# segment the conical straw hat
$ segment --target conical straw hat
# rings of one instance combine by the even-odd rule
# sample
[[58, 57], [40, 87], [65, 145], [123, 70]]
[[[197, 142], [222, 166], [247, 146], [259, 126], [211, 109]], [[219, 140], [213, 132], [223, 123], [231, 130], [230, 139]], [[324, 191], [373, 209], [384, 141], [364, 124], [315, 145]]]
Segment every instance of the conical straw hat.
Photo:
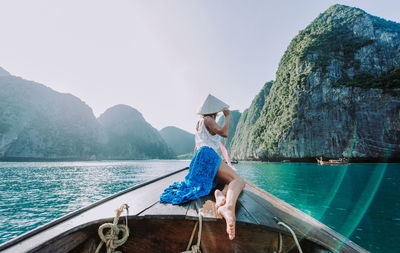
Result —
[[197, 113], [200, 114], [211, 114], [216, 113], [221, 111], [225, 108], [229, 108], [229, 105], [228, 105], [222, 101], [215, 97], [210, 94], [209, 94], [202, 105], [199, 109]]

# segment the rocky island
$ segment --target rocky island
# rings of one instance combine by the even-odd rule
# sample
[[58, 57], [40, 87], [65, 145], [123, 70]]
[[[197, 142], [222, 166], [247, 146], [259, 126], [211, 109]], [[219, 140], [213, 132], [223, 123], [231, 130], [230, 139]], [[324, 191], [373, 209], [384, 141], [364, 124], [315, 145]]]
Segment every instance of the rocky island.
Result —
[[[295, 161], [315, 161], [315, 157], [334, 158], [344, 157], [356, 161], [400, 161], [400, 24], [371, 15], [360, 9], [341, 5], [334, 5], [321, 14], [292, 40], [280, 61], [275, 80], [267, 82], [253, 101], [250, 107], [242, 113], [232, 110], [229, 138], [223, 141], [230, 152], [231, 157], [248, 160]], [[193, 135], [173, 127], [165, 128], [159, 132], [151, 126], [137, 110], [125, 105], [118, 105], [109, 109], [98, 118], [94, 116], [91, 108], [78, 98], [70, 94], [59, 93], [41, 84], [16, 77], [0, 67], [0, 160], [49, 159], [132, 159], [171, 158], [192, 152], [194, 144]], [[223, 116], [219, 123], [223, 125]]]
[[117, 105], [107, 110], [97, 120], [90, 107], [78, 98], [70, 94], [61, 93], [53, 90], [41, 84], [23, 79], [12, 75], [0, 67], [0, 160], [84, 160], [107, 159], [139, 159], [162, 158], [174, 158], [173, 153], [156, 129], [146, 122], [142, 115], [135, 109], [126, 105]]
[[250, 108], [243, 113], [236, 130], [230, 147], [231, 155], [240, 159], [279, 160], [287, 159], [305, 161], [312, 160], [316, 157], [350, 157], [352, 161], [400, 161], [400, 24], [373, 16], [360, 9], [341, 5], [334, 5], [321, 14], [292, 40], [280, 62], [275, 81], [267, 83], [253, 102]]

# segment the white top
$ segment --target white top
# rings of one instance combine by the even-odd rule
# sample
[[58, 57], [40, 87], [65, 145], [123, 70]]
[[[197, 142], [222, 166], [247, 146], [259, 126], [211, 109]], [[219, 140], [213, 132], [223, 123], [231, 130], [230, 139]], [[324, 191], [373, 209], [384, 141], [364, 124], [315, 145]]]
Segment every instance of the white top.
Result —
[[198, 129], [195, 134], [195, 140], [197, 149], [198, 149], [203, 146], [207, 146], [213, 148], [216, 152], [219, 148], [219, 144], [221, 140], [221, 136], [217, 135], [219, 134], [211, 135], [210, 133], [207, 129], [204, 123], [204, 118], [201, 118], [198, 123]]

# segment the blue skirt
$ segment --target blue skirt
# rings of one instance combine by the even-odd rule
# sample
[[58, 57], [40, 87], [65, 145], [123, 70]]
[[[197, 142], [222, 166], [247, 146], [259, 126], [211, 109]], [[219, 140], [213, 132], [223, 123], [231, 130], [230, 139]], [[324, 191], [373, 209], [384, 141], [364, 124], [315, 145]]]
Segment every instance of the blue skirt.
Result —
[[216, 185], [216, 181], [215, 177], [220, 165], [221, 159], [211, 147], [202, 146], [195, 154], [191, 161], [188, 173], [183, 182], [176, 182], [164, 190], [160, 197], [160, 202], [176, 204], [179, 204], [187, 202], [209, 194]]

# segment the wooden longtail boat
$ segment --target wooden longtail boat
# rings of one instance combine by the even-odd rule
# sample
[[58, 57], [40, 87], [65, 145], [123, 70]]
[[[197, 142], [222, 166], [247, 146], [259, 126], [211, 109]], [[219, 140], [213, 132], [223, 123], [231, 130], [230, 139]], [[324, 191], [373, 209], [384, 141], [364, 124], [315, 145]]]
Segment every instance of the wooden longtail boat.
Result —
[[334, 160], [324, 161], [323, 160], [321, 157], [320, 159], [316, 158], [317, 162], [321, 165], [344, 165], [349, 163], [348, 159], [344, 159], [342, 158], [338, 160]]
[[[105, 222], [112, 222], [115, 215], [114, 211], [124, 203], [129, 204], [129, 216], [127, 217], [130, 234], [127, 241], [117, 249], [123, 252], [180, 252], [185, 251], [194, 226], [198, 219], [200, 209], [202, 214], [202, 227], [200, 247], [202, 252], [298, 252], [291, 234], [285, 227], [277, 224], [277, 220], [282, 221], [293, 229], [300, 243], [303, 252], [367, 252], [367, 251], [321, 223], [283, 201], [249, 183], [245, 187], [238, 200], [236, 212], [237, 220], [235, 240], [230, 241], [226, 233], [226, 226], [224, 220], [218, 217], [214, 209], [215, 200], [212, 194], [182, 205], [175, 205], [159, 203], [159, 194], [174, 181], [183, 180], [187, 172], [186, 168], [125, 190], [91, 205], [80, 209], [0, 245], [0, 252], [95, 252], [96, 248], [100, 241], [98, 234], [98, 227]], [[122, 215], [120, 220], [126, 220]], [[101, 252], [105, 252], [104, 245]]]

